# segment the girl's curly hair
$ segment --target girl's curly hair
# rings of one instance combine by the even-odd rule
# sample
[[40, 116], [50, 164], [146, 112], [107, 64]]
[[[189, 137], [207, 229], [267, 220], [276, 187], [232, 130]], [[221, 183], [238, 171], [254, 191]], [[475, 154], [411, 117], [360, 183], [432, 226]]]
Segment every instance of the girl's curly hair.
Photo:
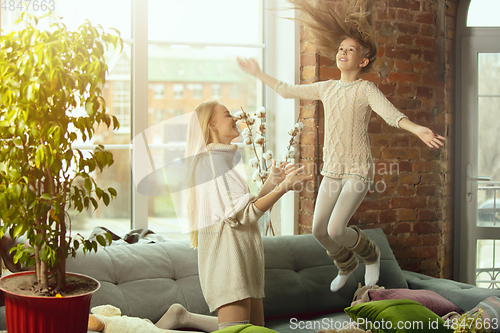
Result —
[[370, 60], [368, 65], [362, 68], [361, 73], [369, 72], [373, 67], [377, 57], [378, 47], [375, 39], [373, 27], [373, 0], [343, 0], [339, 7], [338, 11], [335, 10], [332, 3], [325, 0], [288, 0], [293, 6], [301, 12], [301, 18], [296, 20], [304, 26], [307, 39], [314, 45], [320, 54], [334, 61], [336, 60], [336, 53], [341, 42], [347, 38], [353, 38], [359, 42], [363, 56]]

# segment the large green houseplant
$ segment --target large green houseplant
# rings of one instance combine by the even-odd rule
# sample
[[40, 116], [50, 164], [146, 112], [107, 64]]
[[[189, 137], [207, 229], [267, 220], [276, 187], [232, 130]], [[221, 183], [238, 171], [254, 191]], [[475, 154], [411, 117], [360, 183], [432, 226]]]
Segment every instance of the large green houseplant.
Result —
[[[81, 211], [98, 207], [98, 199], [107, 205], [117, 192], [112, 188], [102, 189], [96, 183], [94, 174], [113, 164], [112, 154], [99, 145], [89, 154], [74, 148], [75, 143], [90, 140], [101, 123], [115, 128], [119, 126], [116, 118], [107, 113], [102, 93], [108, 68], [104, 56], [108, 46], [121, 51], [122, 41], [118, 32], [111, 34], [87, 21], [76, 31], [68, 31], [65, 26], [49, 14], [38, 18], [23, 13], [16, 23], [21, 29], [0, 37], [0, 216], [2, 225], [0, 235], [8, 232], [14, 238], [24, 234], [29, 241], [30, 247], [20, 245], [16, 248], [15, 261], [36, 267], [36, 290], [51, 295], [63, 292], [66, 279], [66, 257], [75, 254], [79, 247], [87, 251], [97, 250], [97, 243], [71, 234], [71, 222], [67, 211], [74, 209]], [[40, 28], [41, 23], [54, 22], [46, 30]], [[107, 240], [101, 236], [96, 239], [104, 246]]]

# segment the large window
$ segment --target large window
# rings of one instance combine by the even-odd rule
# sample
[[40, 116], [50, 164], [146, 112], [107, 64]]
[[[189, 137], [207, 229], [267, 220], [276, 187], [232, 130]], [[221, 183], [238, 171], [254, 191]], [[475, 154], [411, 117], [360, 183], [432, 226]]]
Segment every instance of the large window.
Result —
[[[169, 0], [148, 0], [147, 21], [147, 41], [148, 84], [165, 84], [167, 88], [165, 98], [161, 99], [147, 98], [148, 108], [176, 110], [171, 117], [167, 117], [160, 122], [149, 117], [147, 121], [147, 143], [162, 142], [150, 148], [156, 165], [161, 165], [167, 154], [173, 154], [169, 150], [170, 144], [177, 145], [176, 131], [185, 124], [167, 123], [164, 121], [190, 112], [202, 101], [210, 99], [218, 100], [233, 113], [242, 107], [251, 110], [263, 105], [262, 86], [238, 69], [236, 62], [236, 56], [264, 58], [263, 19], [263, 0], [256, 0], [240, 2], [229, 0], [206, 1], [202, 0], [179, 1]], [[146, 198], [147, 211], [136, 216], [147, 216], [148, 228], [172, 238], [186, 238], [186, 235], [180, 233], [178, 222], [185, 217], [177, 214], [174, 208], [184, 207], [186, 203], [173, 192], [165, 196], [150, 196]], [[238, 100], [231, 99], [230, 85], [239, 85], [244, 92], [244, 96]], [[240, 151], [246, 161], [249, 154], [248, 148], [241, 145]], [[176, 176], [165, 179], [169, 186], [175, 186]], [[251, 174], [251, 170], [240, 170], [241, 172]], [[141, 131], [138, 127], [136, 134]]]
[[457, 97], [456, 101], [457, 121], [457, 141], [456, 186], [457, 190], [455, 215], [457, 220], [456, 239], [455, 273], [461, 281], [475, 284], [482, 287], [500, 288], [498, 281], [500, 274], [500, 196], [500, 171], [499, 167], [500, 151], [496, 142], [500, 127], [498, 122], [500, 102], [500, 86], [498, 78], [500, 74], [500, 17], [494, 14], [500, 7], [498, 0], [463, 0], [459, 3], [457, 25]]
[[[100, 127], [92, 141], [82, 142], [77, 148], [88, 151], [96, 144], [103, 144], [114, 154], [115, 164], [102, 174], [95, 175], [97, 182], [103, 186], [117, 188], [118, 196], [107, 208], [103, 205], [96, 211], [73, 216], [73, 231], [86, 236], [97, 226], [104, 226], [121, 235], [133, 228], [148, 228], [174, 239], [188, 239], [187, 235], [180, 232], [170, 195], [159, 197], [145, 196], [137, 192], [134, 183], [134, 160], [130, 158], [131, 139], [142, 133], [147, 133], [147, 141], [151, 146], [151, 151], [159, 149], [155, 158], [161, 159], [161, 150], [173, 129], [167, 125], [161, 125], [163, 121], [191, 112], [202, 100], [217, 99], [233, 113], [242, 107], [249, 112], [267, 103], [265, 91], [261, 84], [238, 68], [236, 62], [237, 56], [258, 58], [264, 68], [271, 68], [266, 60], [269, 56], [265, 41], [269, 39], [266, 22], [274, 18], [265, 13], [265, 0], [236, 1], [232, 0], [188, 0], [184, 1], [162, 0], [51, 0], [51, 9], [69, 29], [75, 29], [87, 19], [92, 23], [119, 30], [124, 41], [124, 48], [122, 54], [110, 49], [107, 55], [109, 72], [104, 92], [107, 107], [120, 121], [120, 131], [113, 131]], [[1, 25], [4, 33], [11, 31], [15, 20], [22, 11], [18, 8], [1, 12]], [[239, 139], [239, 146], [245, 162], [250, 150]], [[47, 13], [32, 7], [22, 9], [38, 16]], [[246, 162], [244, 171], [250, 180], [252, 171]], [[293, 126], [294, 112], [287, 111], [291, 120], [288, 127]], [[257, 188], [250, 181], [251, 191], [255, 193]], [[272, 143], [272, 133], [267, 140]], [[147, 130], [159, 124], [154, 130]], [[292, 33], [289, 38], [296, 38]]]

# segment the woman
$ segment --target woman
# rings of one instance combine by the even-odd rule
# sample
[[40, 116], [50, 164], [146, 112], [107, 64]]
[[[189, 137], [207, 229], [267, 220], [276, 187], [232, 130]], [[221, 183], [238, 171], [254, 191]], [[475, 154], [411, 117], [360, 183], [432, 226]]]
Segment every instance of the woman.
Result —
[[[198, 248], [198, 259], [199, 273], [202, 291], [211, 312], [217, 310], [218, 318], [191, 314], [179, 305], [173, 306], [156, 325], [165, 329], [187, 326], [210, 331], [240, 324], [264, 325], [264, 318], [262, 298], [264, 297], [264, 258], [262, 241], [258, 223], [259, 218], [284, 194], [302, 182], [312, 179], [312, 176], [298, 175], [304, 169], [284, 164], [278, 167], [274, 160], [268, 178], [257, 196], [252, 196], [245, 181], [234, 169], [233, 161], [238, 147], [230, 142], [240, 136], [236, 123], [237, 119], [231, 115], [226, 107], [216, 101], [206, 101], [196, 107], [189, 126], [187, 143], [188, 147], [187, 154], [191, 160], [188, 172], [190, 191], [188, 202], [192, 245]], [[184, 322], [178, 323], [180, 316]], [[214, 324], [218, 319], [218, 327]]]

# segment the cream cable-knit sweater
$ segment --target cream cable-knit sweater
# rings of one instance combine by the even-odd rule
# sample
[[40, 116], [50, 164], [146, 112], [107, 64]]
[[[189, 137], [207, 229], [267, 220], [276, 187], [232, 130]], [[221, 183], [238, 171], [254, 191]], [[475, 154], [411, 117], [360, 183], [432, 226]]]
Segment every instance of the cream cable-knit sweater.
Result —
[[373, 181], [374, 175], [374, 167], [367, 130], [372, 110], [382, 117], [390, 126], [399, 127], [399, 121], [403, 118], [407, 118], [404, 114], [397, 110], [394, 106], [374, 84], [368, 81], [359, 80], [343, 85], [337, 80], [330, 80], [311, 84], [297, 85], [290, 85], [279, 81], [273, 89], [284, 98], [294, 98], [314, 100], [321, 100], [324, 106], [325, 126], [322, 175], [332, 178], [352, 178], [367, 182]]
[[196, 187], [199, 207], [198, 213], [199, 221], [209, 225], [199, 230], [198, 235], [198, 266], [202, 292], [211, 311], [215, 311], [220, 306], [248, 298], [264, 298], [264, 255], [261, 235], [257, 221], [264, 214], [254, 204], [255, 198], [249, 192], [247, 182], [233, 169], [233, 159], [237, 145], [210, 144], [206, 147], [210, 152], [201, 157], [196, 170], [196, 176], [206, 180], [206, 173], [221, 175], [210, 181], [200, 181]]

